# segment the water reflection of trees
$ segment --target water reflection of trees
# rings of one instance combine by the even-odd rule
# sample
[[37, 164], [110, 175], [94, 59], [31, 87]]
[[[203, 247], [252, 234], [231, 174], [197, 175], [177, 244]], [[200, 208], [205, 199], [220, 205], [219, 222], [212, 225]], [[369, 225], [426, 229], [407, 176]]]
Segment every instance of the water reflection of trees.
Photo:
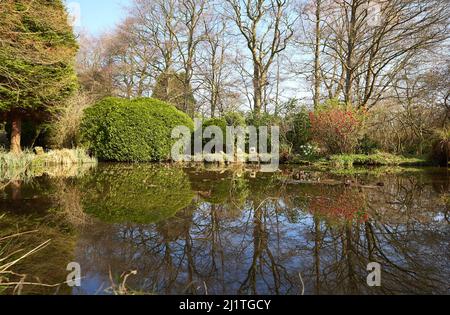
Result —
[[[448, 209], [440, 200], [441, 196], [425, 178], [395, 176], [383, 178], [384, 186], [368, 188], [301, 184], [289, 185], [272, 176], [260, 175], [255, 180], [245, 175], [236, 177], [231, 174], [207, 175], [198, 173], [190, 176], [192, 188], [198, 195], [192, 205], [179, 212], [172, 218], [153, 224], [114, 224], [98, 223], [87, 230], [80, 241], [77, 255], [89, 273], [108, 282], [109, 267], [117, 275], [124, 271], [138, 269], [138, 276], [131, 278], [128, 284], [137, 289], [167, 294], [176, 293], [202, 294], [206, 293], [275, 294], [299, 294], [304, 281], [306, 293], [324, 294], [333, 293], [448, 293], [450, 269], [449, 230], [442, 214]], [[374, 261], [383, 266], [382, 288], [368, 288], [366, 284], [367, 264]], [[321, 198], [328, 201], [315, 207], [313, 203]], [[356, 210], [356, 217], [346, 214]]]
[[[25, 181], [21, 180], [13, 181], [4, 189], [0, 191], [0, 255], [2, 259], [13, 261], [19, 259], [11, 268], [13, 272], [8, 277], [10, 282], [20, 283], [5, 292], [8, 294], [56, 294], [70, 294], [73, 289], [65, 285], [67, 274], [66, 265], [74, 260], [73, 256], [79, 228], [85, 225], [88, 220], [81, 205], [80, 189], [74, 183], [74, 178], [51, 177], [48, 175]], [[24, 255], [37, 248], [41, 249], [28, 256]], [[11, 235], [17, 235], [17, 237], [7, 238]]]
[[[67, 260], [79, 261], [89, 284], [83, 289], [96, 293], [102, 281], [104, 288], [111, 286], [109, 271], [117, 278], [122, 272], [138, 269], [138, 275], [130, 278], [128, 284], [135, 289], [163, 293], [300, 294], [304, 282], [306, 294], [353, 293], [448, 293], [450, 275], [449, 176], [441, 172], [421, 172], [414, 176], [347, 177], [326, 181], [324, 173], [320, 175], [322, 184], [310, 174], [304, 176], [313, 183], [294, 182], [280, 175], [257, 174], [256, 178], [242, 171], [221, 172], [157, 168], [150, 166], [133, 167], [107, 166], [87, 178], [56, 180], [45, 177], [32, 182], [9, 186], [1, 193], [0, 206], [9, 216], [22, 223], [38, 221], [44, 232], [42, 237], [54, 238], [54, 246], [19, 269], [26, 273], [36, 272], [34, 265], [38, 266], [43, 281], [52, 283], [64, 276]], [[367, 264], [374, 261], [383, 266], [382, 288], [371, 289], [366, 286]], [[154, 216], [150, 211], [170, 209], [156, 212], [168, 215]], [[78, 243], [74, 259], [72, 250], [77, 238]], [[93, 222], [86, 212], [97, 218]], [[86, 205], [90, 205], [92, 211], [86, 211]]]
[[[343, 225], [321, 224], [315, 220], [314, 243], [316, 262], [315, 272], [310, 272], [316, 279], [315, 293], [397, 293], [427, 293], [448, 292], [449, 258], [448, 244], [449, 234], [448, 227], [440, 217], [441, 209], [437, 200], [438, 196], [431, 186], [424, 184], [423, 180], [413, 177], [386, 177], [384, 188], [363, 190], [363, 195], [370, 219], [364, 222], [349, 222]], [[381, 289], [368, 289], [365, 283], [367, 262], [380, 262], [383, 269], [383, 283]], [[326, 262], [320, 262], [318, 251], [321, 259], [326, 258]], [[354, 194], [357, 199], [358, 193], [355, 188]], [[353, 205], [354, 201], [349, 201], [349, 205]], [[317, 240], [319, 234], [323, 236]], [[317, 229], [325, 231], [321, 233]]]

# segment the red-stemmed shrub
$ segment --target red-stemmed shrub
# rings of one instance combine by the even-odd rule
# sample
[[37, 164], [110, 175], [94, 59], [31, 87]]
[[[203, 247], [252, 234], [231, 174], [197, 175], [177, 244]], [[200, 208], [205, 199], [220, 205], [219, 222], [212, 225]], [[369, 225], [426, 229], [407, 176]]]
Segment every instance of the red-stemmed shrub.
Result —
[[309, 205], [309, 209], [312, 214], [317, 217], [325, 220], [331, 224], [363, 223], [369, 221], [370, 217], [368, 211], [367, 213], [363, 196], [356, 190], [349, 188], [342, 189], [339, 187], [323, 190], [319, 190], [320, 195], [312, 198]]
[[350, 106], [335, 102], [327, 102], [314, 112], [310, 112], [311, 130], [312, 140], [322, 147], [331, 154], [345, 154], [354, 153], [362, 134], [363, 125], [366, 114], [364, 110], [357, 110]]

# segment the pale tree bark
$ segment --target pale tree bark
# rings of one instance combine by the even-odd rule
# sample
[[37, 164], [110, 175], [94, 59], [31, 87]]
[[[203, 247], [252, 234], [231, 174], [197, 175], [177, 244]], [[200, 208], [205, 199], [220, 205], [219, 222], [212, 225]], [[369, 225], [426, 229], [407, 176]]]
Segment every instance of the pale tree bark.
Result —
[[191, 87], [194, 74], [194, 66], [198, 44], [205, 39], [204, 35], [201, 28], [201, 21], [205, 10], [206, 0], [180, 0], [179, 19], [181, 27], [180, 32], [175, 34], [176, 43], [178, 48], [181, 59], [184, 72], [184, 76], [182, 79], [184, 87], [183, 104], [183, 110], [192, 117], [194, 116], [195, 108], [195, 104], [193, 104]]
[[321, 43], [320, 45], [321, 39], [321, 18], [322, 0], [316, 0], [315, 19], [315, 36], [314, 59], [314, 108], [316, 109], [319, 107], [321, 95], [321, 66], [320, 61], [321, 55], [320, 57]]
[[357, 16], [359, 7], [362, 5], [363, 1], [355, 0], [351, 2], [350, 7], [347, 12], [350, 16], [350, 20], [346, 23], [348, 23], [347, 29], [348, 28], [346, 41], [347, 43], [347, 54], [345, 66], [346, 79], [345, 80], [345, 88], [344, 97], [347, 104], [351, 105], [353, 100], [352, 90], [353, 86], [354, 74], [355, 69], [354, 62], [354, 58], [355, 48], [357, 33]]
[[11, 130], [10, 147], [10, 151], [14, 154], [19, 154], [22, 152], [21, 145], [22, 120], [22, 118], [18, 112], [12, 111], [10, 117], [11, 115]]
[[176, 17], [178, 4], [177, 0], [135, 0], [131, 9], [131, 14], [140, 22], [140, 32], [141, 40], [157, 51], [155, 60], [150, 64], [156, 74], [155, 77], [159, 77], [167, 80], [166, 84], [160, 84], [166, 87], [165, 96], [170, 94], [170, 86], [169, 81], [174, 71], [174, 67], [176, 56], [177, 45], [176, 36], [179, 26], [179, 22]]
[[205, 64], [203, 72], [202, 80], [207, 93], [210, 113], [211, 118], [214, 118], [223, 100], [224, 90], [228, 80], [224, 77], [225, 67], [226, 48], [227, 44], [225, 41], [224, 36], [226, 27], [226, 23], [223, 21], [216, 22], [211, 19], [204, 21], [205, 45], [205, 56], [201, 62]]
[[268, 84], [267, 80], [270, 69], [277, 55], [285, 50], [294, 33], [294, 25], [295, 21], [290, 16], [290, 2], [286, 0], [251, 0], [247, 1], [233, 0], [227, 0], [231, 12], [229, 15], [236, 25], [244, 39], [247, 47], [251, 55], [253, 66], [253, 107], [255, 115], [259, 115], [264, 105], [264, 92]]

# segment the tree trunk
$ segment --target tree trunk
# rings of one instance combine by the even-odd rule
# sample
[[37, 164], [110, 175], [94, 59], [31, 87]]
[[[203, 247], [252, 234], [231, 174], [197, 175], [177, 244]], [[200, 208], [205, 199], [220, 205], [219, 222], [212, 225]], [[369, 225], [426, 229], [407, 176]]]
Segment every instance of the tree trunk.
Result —
[[258, 116], [260, 115], [262, 106], [263, 90], [262, 84], [261, 72], [258, 66], [255, 63], [254, 68], [254, 75], [253, 79], [254, 93], [254, 113]]
[[345, 100], [348, 105], [352, 105], [353, 97], [352, 93], [353, 93], [354, 68], [353, 61], [355, 45], [357, 33], [356, 27], [357, 23], [357, 11], [358, 3], [353, 3], [351, 9], [351, 13], [347, 42], [347, 55], [345, 69], [346, 67], [345, 94]]
[[214, 80], [211, 89], [211, 118], [215, 118], [215, 113], [216, 109], [217, 99], [216, 90], [214, 84], [215, 86]]
[[22, 152], [21, 147], [21, 139], [22, 123], [22, 119], [20, 115], [18, 114], [13, 112], [11, 115], [11, 138], [10, 151], [15, 154], [19, 154]]
[[320, 91], [321, 81], [320, 66], [321, 68], [320, 61], [320, 50], [321, 32], [321, 28], [320, 24], [321, 20], [321, 4], [322, 0], [316, 0], [316, 12], [315, 39], [315, 46], [314, 69], [314, 109], [318, 109], [320, 101]]
[[262, 90], [258, 83], [255, 83], [254, 94], [254, 111], [256, 115], [259, 115], [261, 113], [262, 101]]

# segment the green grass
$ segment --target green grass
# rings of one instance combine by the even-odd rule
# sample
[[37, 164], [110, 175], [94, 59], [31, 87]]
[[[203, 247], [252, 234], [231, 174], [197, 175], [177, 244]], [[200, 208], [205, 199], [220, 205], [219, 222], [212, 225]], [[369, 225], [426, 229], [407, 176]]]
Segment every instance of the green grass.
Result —
[[429, 166], [433, 164], [425, 157], [408, 157], [380, 152], [371, 155], [357, 154], [345, 154], [333, 155], [326, 158], [317, 158], [307, 159], [299, 155], [292, 155], [288, 161], [284, 164], [303, 165], [322, 167], [332, 167], [338, 169], [352, 168], [358, 166], [384, 166], [388, 167], [425, 166]]
[[324, 165], [317, 168], [320, 170], [334, 175], [343, 176], [350, 176], [365, 175], [369, 175], [377, 177], [384, 176], [387, 174], [406, 174], [404, 173], [412, 174], [421, 173], [423, 169], [415, 167], [389, 166], [378, 166], [374, 167], [360, 166], [348, 168], [336, 167], [328, 165], [328, 166]]
[[[368, 166], [402, 167], [419, 166], [429, 166], [434, 165], [425, 157], [408, 157], [380, 152], [371, 155], [357, 154], [347, 154], [333, 155], [327, 158], [306, 158], [300, 155], [291, 155], [288, 160], [282, 163], [288, 165], [317, 166], [315, 167], [332, 167], [338, 169], [346, 169], [361, 166], [363, 167]], [[230, 159], [224, 154], [211, 154], [199, 157], [202, 162], [204, 157], [207, 157], [210, 162], [228, 161]], [[248, 154], [244, 154], [244, 164], [251, 163]], [[191, 160], [195, 160], [193, 156]]]
[[377, 153], [370, 155], [355, 154], [345, 155], [347, 154], [339, 155], [334, 155], [329, 158], [328, 163], [336, 167], [341, 168], [357, 166], [423, 166], [430, 165], [430, 162], [426, 158], [416, 157], [407, 157], [395, 155], [387, 153]]
[[42, 174], [49, 170], [53, 172], [57, 169], [56, 173], [62, 174], [67, 173], [73, 173], [74, 168], [86, 165], [93, 165], [97, 163], [97, 159], [89, 157], [83, 149], [65, 149], [59, 150], [51, 151], [42, 155], [37, 155], [28, 150], [18, 155], [13, 154], [5, 151], [0, 151], [0, 182], [2, 181], [14, 179], [24, 179], [35, 176], [38, 174]]

